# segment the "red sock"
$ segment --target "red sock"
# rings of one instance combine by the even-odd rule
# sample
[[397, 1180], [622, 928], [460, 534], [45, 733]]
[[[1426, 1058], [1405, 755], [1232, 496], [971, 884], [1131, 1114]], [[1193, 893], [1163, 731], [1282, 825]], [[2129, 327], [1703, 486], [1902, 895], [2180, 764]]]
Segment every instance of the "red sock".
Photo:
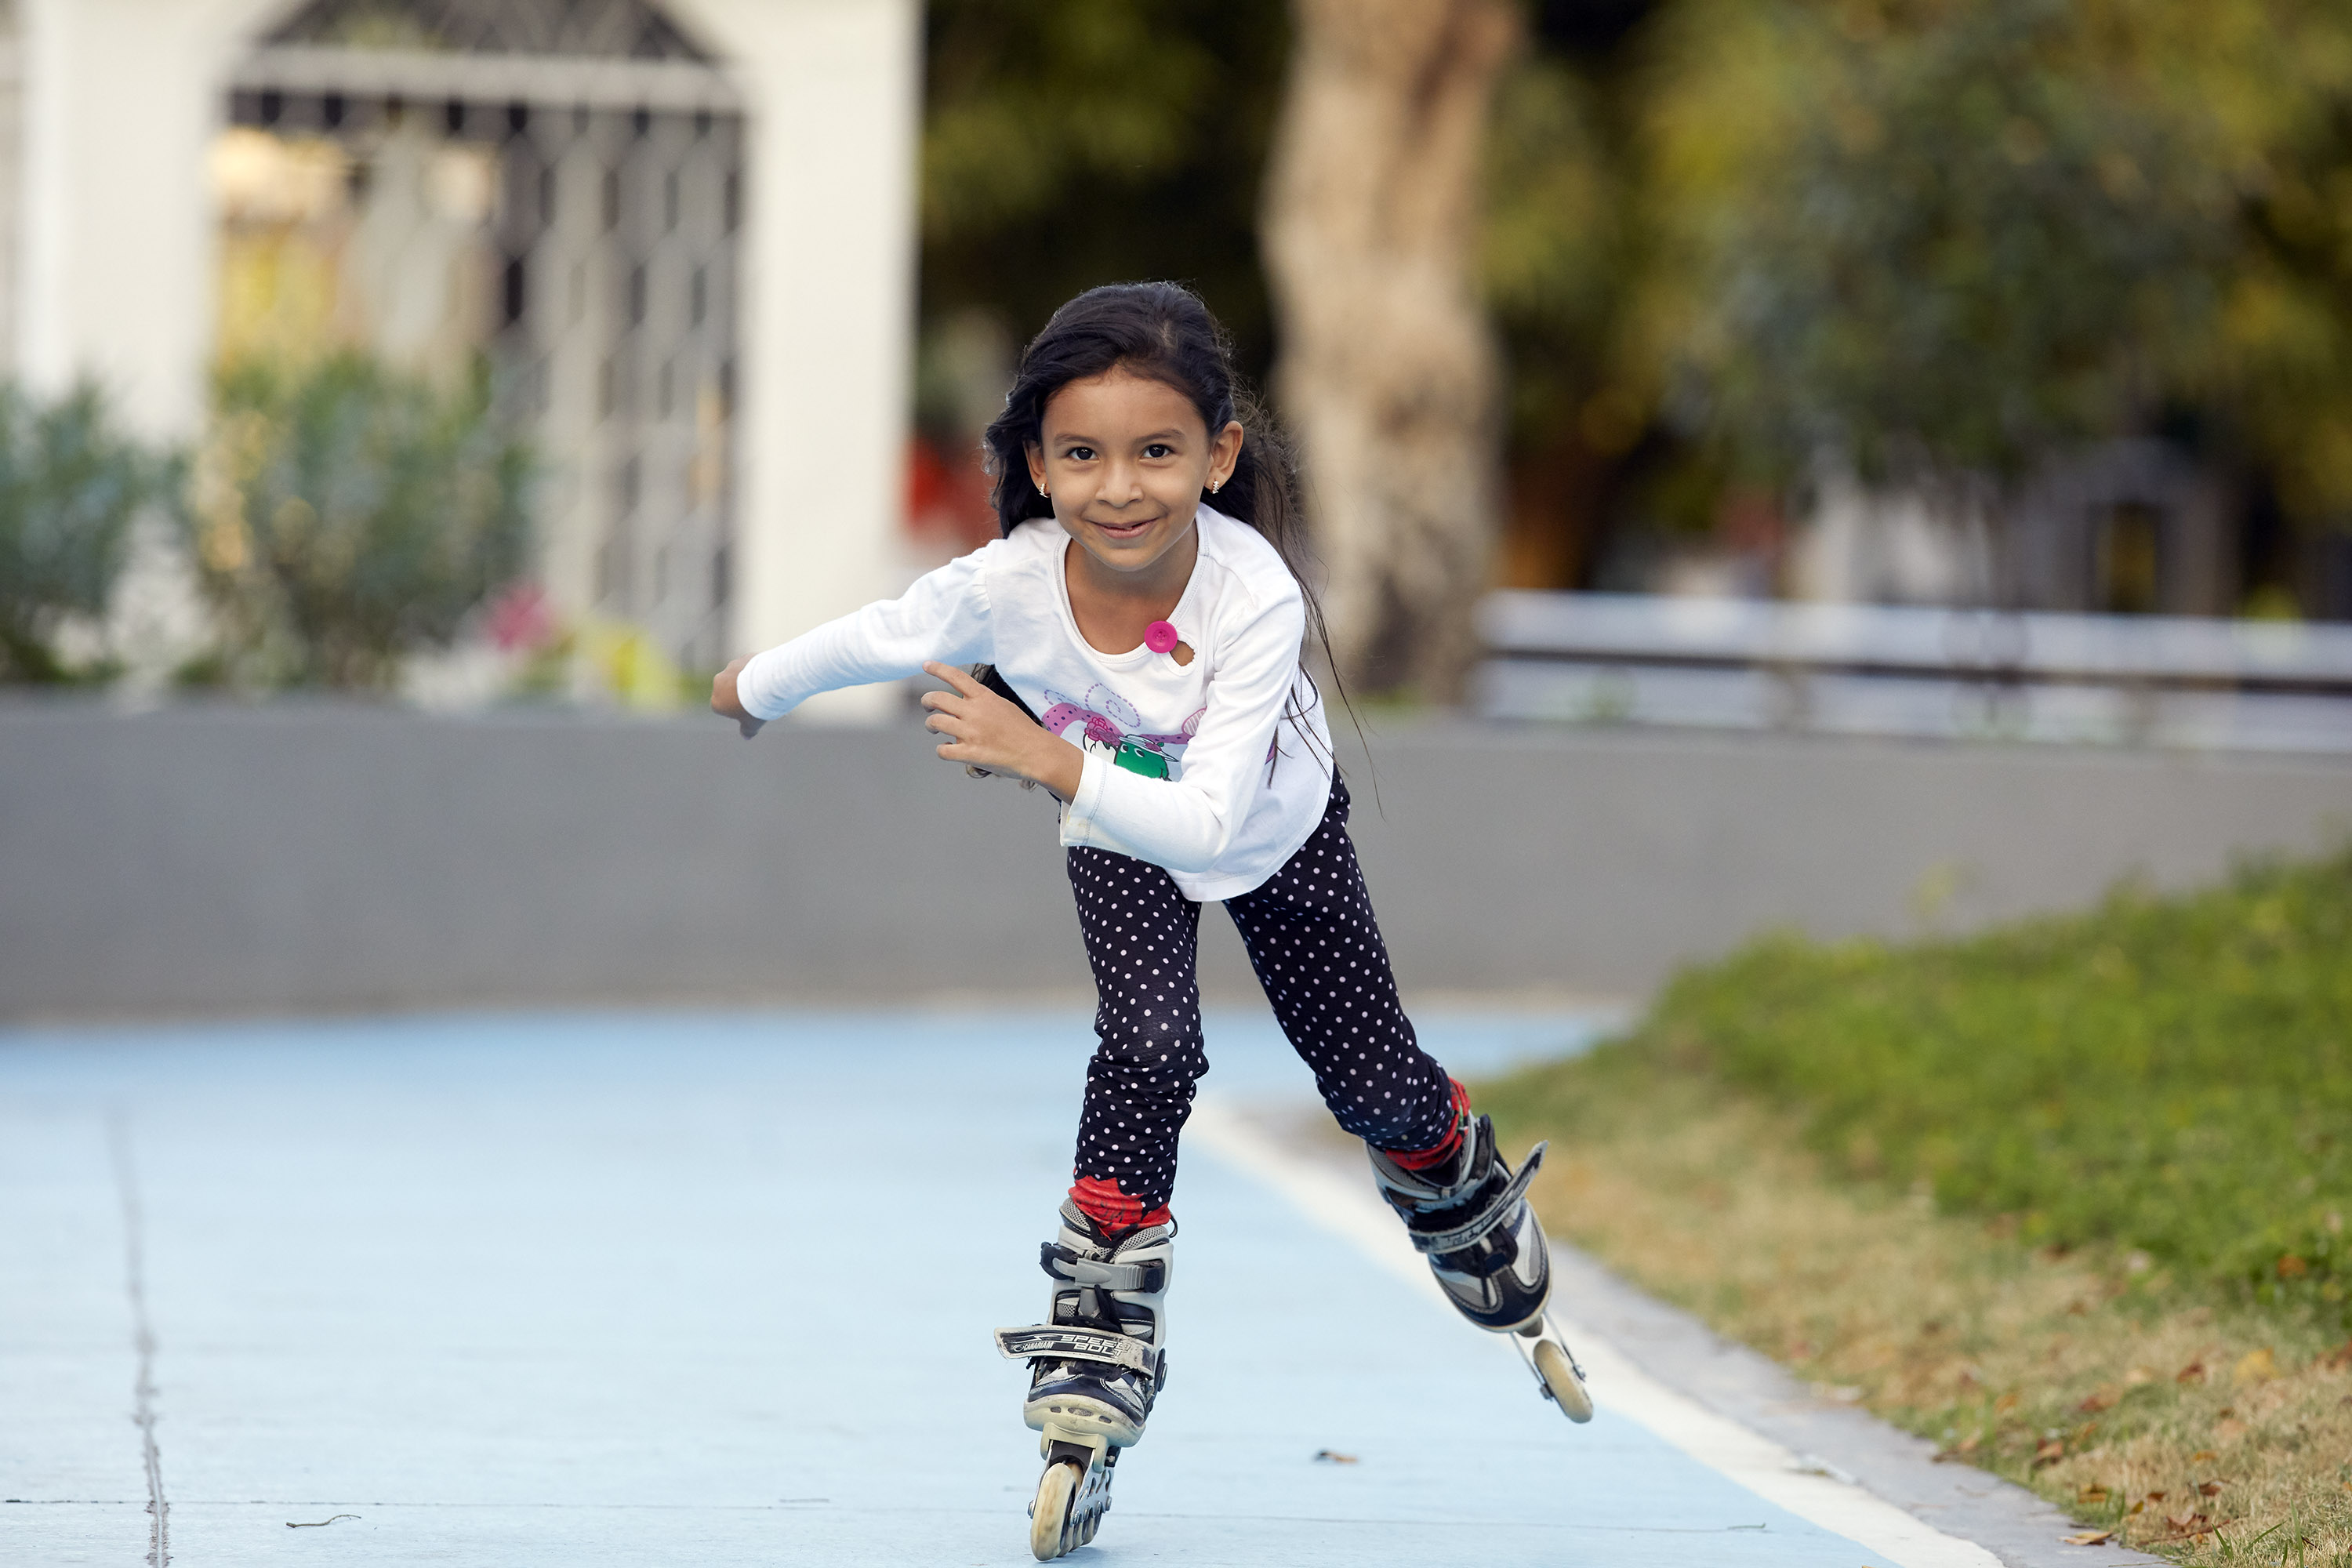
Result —
[[1115, 1180], [1081, 1176], [1070, 1189], [1070, 1197], [1076, 1207], [1113, 1237], [1142, 1226], [1171, 1223], [1171, 1210], [1165, 1203], [1146, 1212], [1139, 1199], [1128, 1195]]
[[1442, 1164], [1452, 1159], [1461, 1145], [1464, 1127], [1469, 1109], [1469, 1098], [1464, 1085], [1449, 1078], [1453, 1097], [1453, 1116], [1444, 1140], [1428, 1149], [1418, 1151], [1382, 1151], [1391, 1161], [1405, 1170], [1417, 1172]]

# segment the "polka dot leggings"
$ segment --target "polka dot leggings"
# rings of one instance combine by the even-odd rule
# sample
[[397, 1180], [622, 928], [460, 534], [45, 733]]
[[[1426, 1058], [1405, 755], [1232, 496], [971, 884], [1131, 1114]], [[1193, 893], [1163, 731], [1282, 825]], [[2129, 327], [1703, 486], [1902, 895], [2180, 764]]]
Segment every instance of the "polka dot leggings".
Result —
[[[1162, 1221], [1173, 1188], [1179, 1135], [1206, 1064], [1195, 969], [1199, 910], [1160, 866], [1093, 848], [1072, 847], [1066, 855], [1080, 924], [1098, 992], [1097, 1049], [1089, 1064], [1072, 1194], [1080, 1207], [1110, 1229]], [[1453, 1127], [1454, 1093], [1444, 1069], [1420, 1048], [1403, 1011], [1346, 826], [1349, 794], [1336, 775], [1324, 819], [1307, 843], [1265, 885], [1224, 901], [1286, 1037], [1311, 1068], [1323, 1099], [1344, 1130], [1384, 1149], [1423, 1150], [1444, 1142]]]

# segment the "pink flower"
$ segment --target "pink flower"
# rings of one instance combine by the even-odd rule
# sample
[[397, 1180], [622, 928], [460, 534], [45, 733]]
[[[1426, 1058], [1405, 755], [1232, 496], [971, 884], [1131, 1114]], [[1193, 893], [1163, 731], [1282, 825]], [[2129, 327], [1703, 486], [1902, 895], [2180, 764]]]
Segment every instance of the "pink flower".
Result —
[[553, 616], [541, 588], [533, 583], [516, 583], [503, 591], [488, 608], [484, 625], [493, 644], [502, 651], [536, 647], [548, 640], [553, 632]]

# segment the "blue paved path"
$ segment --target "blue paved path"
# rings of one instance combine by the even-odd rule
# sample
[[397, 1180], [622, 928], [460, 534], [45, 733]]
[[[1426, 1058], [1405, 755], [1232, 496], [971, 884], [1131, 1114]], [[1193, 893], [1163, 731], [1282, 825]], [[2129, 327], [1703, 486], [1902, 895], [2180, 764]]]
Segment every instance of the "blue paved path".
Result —
[[[1033, 1258], [1065, 1180], [1087, 1030], [1077, 1014], [498, 1016], [0, 1035], [0, 1563], [137, 1564], [150, 1547], [121, 1159], [137, 1203], [160, 1477], [176, 1563], [1013, 1563], [1027, 1561], [1023, 1510], [1039, 1464], [1017, 1413], [1020, 1370], [994, 1358], [988, 1330], [1035, 1320], [1045, 1297]], [[1780, 1510], [1610, 1412], [1574, 1428], [1540, 1400], [1511, 1358], [1249, 1179], [1195, 1149], [1182, 1172], [1170, 1389], [1087, 1562], [1306, 1564], [1837, 1564], [1885, 1561]], [[1259, 1019], [1212, 1027], [1213, 1085], [1229, 1100], [1306, 1094], [1306, 1075]], [[1572, 1039], [1573, 1026], [1433, 1019], [1426, 1034], [1457, 1071]]]

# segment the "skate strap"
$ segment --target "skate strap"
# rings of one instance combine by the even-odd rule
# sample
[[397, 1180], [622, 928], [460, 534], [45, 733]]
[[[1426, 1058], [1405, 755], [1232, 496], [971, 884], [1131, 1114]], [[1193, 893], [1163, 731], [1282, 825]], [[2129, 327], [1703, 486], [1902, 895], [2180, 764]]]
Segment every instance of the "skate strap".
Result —
[[1538, 1143], [1504, 1188], [1468, 1217], [1444, 1231], [1425, 1232], [1408, 1227], [1408, 1234], [1415, 1248], [1424, 1254], [1443, 1254], [1461, 1250], [1480, 1240], [1501, 1223], [1511, 1207], [1522, 1201], [1548, 1147], [1548, 1142]]
[[1010, 1360], [1082, 1360], [1126, 1367], [1150, 1377], [1156, 1373], [1160, 1352], [1147, 1342], [1129, 1335], [1047, 1325], [999, 1329], [993, 1332], [1000, 1354]]
[[1069, 1247], [1049, 1242], [1041, 1245], [1041, 1268], [1051, 1277], [1084, 1286], [1118, 1291], [1154, 1293], [1165, 1289], [1167, 1265], [1163, 1258], [1141, 1263], [1112, 1263], [1087, 1258]]

